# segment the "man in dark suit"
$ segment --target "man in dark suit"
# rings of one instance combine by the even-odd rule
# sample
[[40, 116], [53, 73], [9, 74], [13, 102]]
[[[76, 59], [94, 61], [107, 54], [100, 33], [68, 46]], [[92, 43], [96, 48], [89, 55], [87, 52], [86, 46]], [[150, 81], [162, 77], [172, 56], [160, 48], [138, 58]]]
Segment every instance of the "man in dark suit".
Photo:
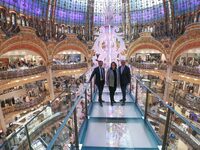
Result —
[[94, 69], [92, 73], [90, 79], [90, 83], [92, 79], [95, 75], [95, 85], [97, 86], [99, 93], [99, 102], [101, 107], [103, 106], [102, 101], [103, 103], [102, 96], [103, 90], [105, 82], [105, 69], [103, 67], [103, 61], [99, 60], [98, 63], [99, 66]]
[[130, 84], [131, 80], [130, 68], [126, 65], [126, 61], [124, 60], [125, 59], [121, 60], [121, 65], [118, 69], [119, 73], [119, 77], [121, 89], [123, 98], [121, 99], [123, 100], [119, 100], [122, 102], [122, 105], [125, 105], [126, 97], [126, 89], [128, 84]]

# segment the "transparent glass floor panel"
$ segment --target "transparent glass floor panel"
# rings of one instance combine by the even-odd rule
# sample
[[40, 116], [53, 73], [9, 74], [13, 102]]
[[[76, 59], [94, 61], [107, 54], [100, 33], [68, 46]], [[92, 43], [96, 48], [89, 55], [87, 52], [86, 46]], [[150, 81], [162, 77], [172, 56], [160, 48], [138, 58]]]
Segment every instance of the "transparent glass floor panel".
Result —
[[84, 143], [83, 146], [94, 147], [105, 147], [126, 148], [157, 148], [157, 144], [152, 134], [148, 129], [148, 128], [142, 119], [129, 119], [125, 121], [120, 121], [122, 120], [112, 122], [112, 121], [107, 120], [107, 121], [98, 120], [94, 120], [90, 119], [87, 130]]
[[[120, 101], [122, 98], [122, 93], [121, 92], [119, 93], [115, 93], [114, 99], [116, 102], [120, 102]], [[110, 97], [109, 93], [103, 93], [102, 98], [105, 102], [110, 102]], [[127, 92], [126, 98], [126, 102], [133, 102], [133, 101], [130, 97], [128, 93]], [[95, 98], [95, 101], [98, 102], [98, 92]]]
[[125, 105], [126, 106], [121, 106], [121, 104], [119, 103], [115, 103], [112, 107], [110, 103], [103, 103], [103, 107], [101, 107], [100, 108], [99, 103], [93, 103], [93, 107], [90, 115], [92, 117], [111, 118], [140, 118], [142, 117], [141, 114], [137, 108], [134, 104], [134, 103], [127, 102]]
[[[109, 93], [109, 88], [108, 87], [104, 87], [103, 93], [104, 92], [105, 93]], [[121, 93], [121, 88], [117, 88], [116, 91], [116, 93]]]

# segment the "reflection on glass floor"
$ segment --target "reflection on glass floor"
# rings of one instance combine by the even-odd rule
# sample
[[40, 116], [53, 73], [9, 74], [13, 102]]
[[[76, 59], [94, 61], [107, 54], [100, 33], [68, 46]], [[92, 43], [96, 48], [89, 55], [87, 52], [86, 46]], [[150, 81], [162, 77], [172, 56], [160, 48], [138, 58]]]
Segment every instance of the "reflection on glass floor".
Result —
[[[114, 98], [116, 102], [120, 102], [120, 101], [122, 98], [122, 94], [123, 93], [119, 92], [115, 94]], [[102, 96], [102, 99], [106, 102], [110, 102], [110, 98], [109, 93], [105, 93], [105, 91]], [[133, 101], [128, 94], [127, 92], [126, 102], [133, 102]], [[96, 96], [95, 99], [96, 102], [98, 102], [98, 96]]]
[[122, 107], [120, 103], [117, 103], [113, 105], [115, 106], [111, 106], [110, 103], [103, 103], [103, 107], [99, 107], [99, 103], [94, 103], [92, 109], [92, 111], [90, 117], [108, 118], [140, 118], [142, 117], [141, 114], [138, 109], [134, 104], [135, 103], [131, 102], [133, 103], [127, 102], [125, 106]]
[[109, 95], [108, 88], [104, 89], [103, 97], [102, 97], [105, 102], [103, 103], [103, 107], [100, 107], [98, 100], [98, 95], [93, 102], [89, 116], [87, 127], [85, 129], [85, 134], [82, 140], [81, 139], [83, 145], [82, 149], [89, 150], [95, 150], [99, 149], [103, 150], [110, 149], [150, 149], [158, 149], [158, 144], [150, 129], [147, 124], [144, 120], [140, 111], [133, 100], [127, 92], [127, 98], [125, 106], [121, 106], [119, 100], [123, 97], [119, 88], [114, 100], [118, 102], [111, 106], [110, 101]]
[[142, 119], [129, 119], [124, 122], [119, 120], [117, 123], [115, 120], [114, 124], [112, 121], [104, 120], [105, 121], [99, 120], [94, 120], [92, 119], [89, 123], [86, 136], [85, 139], [84, 146], [95, 147], [102, 147], [129, 148], [153, 148], [157, 149], [157, 143], [152, 139], [154, 139], [151, 133], [148, 129], [148, 128]]
[[[108, 94], [109, 92], [109, 88], [107, 87], [105, 87], [103, 91], [103, 93]], [[121, 89], [119, 88], [117, 88], [115, 93], [117, 93], [115, 94], [121, 93]]]

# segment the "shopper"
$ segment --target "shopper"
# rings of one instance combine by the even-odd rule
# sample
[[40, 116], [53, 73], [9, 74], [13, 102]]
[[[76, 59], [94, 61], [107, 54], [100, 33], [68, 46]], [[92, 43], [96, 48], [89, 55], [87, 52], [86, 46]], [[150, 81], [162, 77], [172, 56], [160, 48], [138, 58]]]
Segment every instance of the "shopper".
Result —
[[96, 76], [95, 79], [95, 85], [97, 86], [99, 93], [99, 98], [98, 100], [101, 107], [103, 106], [102, 102], [104, 102], [102, 99], [102, 95], [105, 82], [105, 69], [103, 67], [103, 62], [102, 60], [98, 60], [98, 67], [95, 68], [92, 73], [89, 81], [91, 82], [92, 78], [95, 76]]
[[117, 65], [114, 61], [113, 63], [112, 61], [111, 66], [108, 70], [106, 76], [106, 82], [109, 87], [110, 95], [111, 106], [113, 106], [114, 102], [115, 104], [116, 102], [114, 99], [115, 92], [117, 87], [118, 80], [118, 76]]
[[122, 102], [122, 105], [125, 105], [126, 97], [126, 90], [129, 83], [130, 85], [131, 79], [130, 69], [126, 64], [126, 60], [124, 59], [121, 60], [121, 65], [118, 69], [120, 82], [121, 89], [123, 98], [121, 99], [123, 100], [119, 100]]

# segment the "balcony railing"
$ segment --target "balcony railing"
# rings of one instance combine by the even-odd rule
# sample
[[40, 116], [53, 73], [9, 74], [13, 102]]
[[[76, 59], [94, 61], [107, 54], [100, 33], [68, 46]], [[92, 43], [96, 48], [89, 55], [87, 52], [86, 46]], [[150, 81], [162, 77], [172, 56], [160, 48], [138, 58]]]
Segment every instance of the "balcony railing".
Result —
[[59, 65], [61, 64], [57, 65], [53, 65], [52, 70], [60, 70], [73, 69], [78, 69], [86, 67], [88, 67], [87, 63], [78, 63], [76, 64], [67, 64]]
[[200, 68], [195, 67], [183, 66], [173, 66], [173, 71], [174, 71], [186, 74], [196, 76], [200, 76]]
[[43, 101], [43, 99], [44, 101], [47, 95], [47, 93], [42, 93], [40, 94], [36, 97], [34, 98], [29, 102], [20, 103], [16, 104], [13, 106], [8, 106], [4, 108], [2, 108], [4, 116], [5, 115], [16, 111], [20, 111], [25, 110], [29, 108], [31, 108], [37, 105]]
[[132, 63], [131, 64], [131, 65], [137, 68], [144, 69], [151, 69], [166, 70], [167, 69], [167, 65], [165, 64], [160, 64], [146, 63], [140, 63], [134, 62]]
[[46, 71], [46, 67], [44, 66], [39, 66], [37, 67], [36, 67], [28, 69], [20, 69], [8, 71], [1, 71], [0, 74], [0, 80], [4, 80], [9, 79], [18, 78], [22, 77], [29, 76], [41, 73]]
[[[195, 67], [183, 66], [173, 66], [173, 71], [176, 71], [177, 72], [186, 74], [195, 76], [199, 76], [200, 72], [200, 68]], [[144, 69], [152, 69], [163, 70], [167, 70], [167, 65], [165, 64], [159, 64], [143, 63], [139, 63], [133, 62], [135, 63], [131, 63], [131, 65], [137, 68]]]
[[[0, 80], [4, 80], [9, 79], [18, 78], [22, 77], [29, 76], [37, 74], [44, 72], [48, 71], [47, 70], [45, 66], [39, 66], [37, 67], [36, 67], [28, 69], [22, 69], [7, 71], [0, 71]], [[57, 65], [53, 65], [52, 70], [56, 70], [77, 69], [83, 68], [88, 66], [87, 63], [80, 63], [76, 64], [71, 64]]]

